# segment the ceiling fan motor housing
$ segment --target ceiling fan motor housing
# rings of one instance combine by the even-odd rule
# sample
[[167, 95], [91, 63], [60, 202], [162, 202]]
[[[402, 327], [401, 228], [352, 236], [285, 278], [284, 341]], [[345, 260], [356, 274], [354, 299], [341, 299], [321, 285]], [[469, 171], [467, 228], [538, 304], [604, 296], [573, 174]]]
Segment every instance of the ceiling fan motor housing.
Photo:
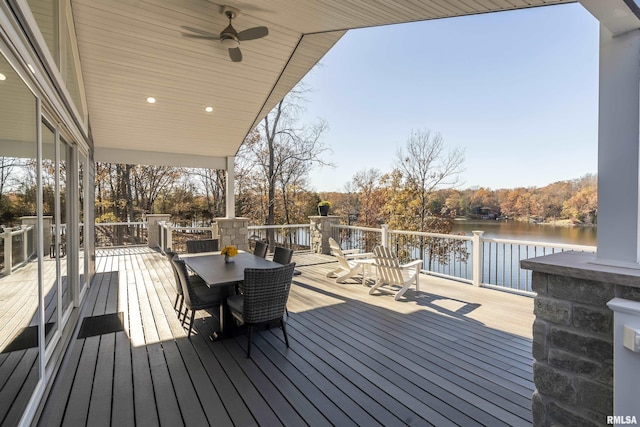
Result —
[[238, 10], [228, 6], [224, 6], [223, 11], [224, 15], [229, 19], [229, 24], [220, 34], [220, 39], [223, 46], [230, 48], [235, 48], [239, 46], [240, 42], [239, 43], [238, 33], [232, 25], [231, 21], [237, 16]]

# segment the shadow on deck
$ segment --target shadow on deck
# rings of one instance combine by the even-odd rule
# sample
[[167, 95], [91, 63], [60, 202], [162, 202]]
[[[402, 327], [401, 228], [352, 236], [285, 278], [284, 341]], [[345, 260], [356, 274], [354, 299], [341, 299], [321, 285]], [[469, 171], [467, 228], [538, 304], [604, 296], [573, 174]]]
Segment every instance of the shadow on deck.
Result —
[[[74, 337], [40, 419], [40, 425], [257, 425], [427, 425], [500, 426], [531, 425], [532, 364], [531, 347], [532, 299], [456, 283], [448, 284], [423, 279], [422, 292], [408, 292], [406, 301], [395, 301], [391, 295], [368, 296], [368, 288], [356, 282], [340, 285], [323, 276], [332, 268], [332, 257], [300, 253], [293, 258], [303, 275], [295, 277], [289, 302], [288, 329], [291, 347], [286, 349], [280, 329], [267, 330], [256, 334], [252, 359], [245, 358], [246, 338], [242, 336], [217, 342], [207, 340], [217, 323], [212, 313], [200, 312], [195, 324], [196, 334], [188, 340], [173, 308], [173, 275], [163, 255], [145, 248], [100, 250], [97, 255], [97, 270], [83, 315], [90, 316], [122, 312], [124, 330], [83, 338]], [[493, 324], [508, 326], [506, 332]]]

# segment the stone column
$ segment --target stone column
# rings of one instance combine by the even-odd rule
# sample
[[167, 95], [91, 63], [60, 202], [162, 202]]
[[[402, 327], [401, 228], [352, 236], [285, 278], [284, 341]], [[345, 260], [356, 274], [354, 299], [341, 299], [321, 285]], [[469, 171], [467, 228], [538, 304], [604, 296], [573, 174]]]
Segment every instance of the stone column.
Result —
[[148, 242], [148, 246], [152, 248], [156, 248], [160, 246], [160, 233], [158, 223], [162, 221], [170, 221], [171, 214], [147, 214], [146, 217], [147, 226]]
[[532, 351], [534, 360], [533, 369], [535, 388], [532, 403], [534, 426], [575, 425], [586, 427], [607, 425], [608, 416], [633, 414], [613, 414], [613, 359], [614, 355], [613, 334], [613, 313], [607, 306], [608, 302], [616, 296], [640, 302], [640, 270], [604, 266], [594, 263], [596, 255], [577, 252], [565, 252], [532, 259], [521, 261], [521, 267], [533, 270], [532, 288], [537, 293], [534, 304], [533, 346]]
[[234, 245], [240, 250], [249, 251], [248, 231], [249, 219], [238, 217], [236, 218], [216, 218], [215, 221], [217, 223], [219, 244], [220, 249], [228, 245]]
[[339, 222], [340, 217], [335, 215], [329, 215], [325, 216], [310, 216], [311, 234], [311, 248], [315, 253], [330, 254], [330, 249], [328, 240], [331, 236], [331, 225], [340, 223]]

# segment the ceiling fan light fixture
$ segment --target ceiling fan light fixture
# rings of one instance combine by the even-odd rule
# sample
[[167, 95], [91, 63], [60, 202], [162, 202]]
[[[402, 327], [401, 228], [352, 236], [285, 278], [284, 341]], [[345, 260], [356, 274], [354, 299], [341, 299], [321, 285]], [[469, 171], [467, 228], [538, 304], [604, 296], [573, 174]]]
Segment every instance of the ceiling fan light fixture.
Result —
[[238, 39], [233, 37], [225, 37], [221, 39], [221, 41], [222, 45], [226, 48], [235, 48], [239, 47], [239, 43], [240, 44]]

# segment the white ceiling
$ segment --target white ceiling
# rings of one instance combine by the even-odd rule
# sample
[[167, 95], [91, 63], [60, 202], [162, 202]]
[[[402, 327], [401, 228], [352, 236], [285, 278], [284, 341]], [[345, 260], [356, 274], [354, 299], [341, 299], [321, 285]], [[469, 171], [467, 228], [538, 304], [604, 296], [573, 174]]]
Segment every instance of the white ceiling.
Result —
[[[206, 0], [73, 0], [72, 4], [88, 106], [96, 160], [224, 168], [223, 158], [235, 155], [244, 138], [281, 98], [311, 69], [348, 29], [441, 18], [571, 2], [571, 0], [410, 0], [390, 2], [383, 0], [228, 0], [226, 4], [242, 10], [232, 24], [239, 31], [256, 26], [268, 26], [268, 37], [241, 43], [244, 61], [234, 64], [220, 42], [182, 37], [183, 25], [218, 34], [227, 24], [227, 19], [220, 13], [222, 4]], [[153, 106], [145, 101], [150, 95], [158, 100]], [[213, 113], [203, 112], [206, 105], [214, 107]]]

